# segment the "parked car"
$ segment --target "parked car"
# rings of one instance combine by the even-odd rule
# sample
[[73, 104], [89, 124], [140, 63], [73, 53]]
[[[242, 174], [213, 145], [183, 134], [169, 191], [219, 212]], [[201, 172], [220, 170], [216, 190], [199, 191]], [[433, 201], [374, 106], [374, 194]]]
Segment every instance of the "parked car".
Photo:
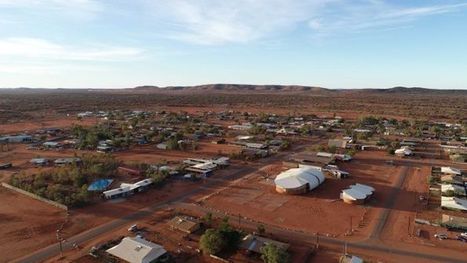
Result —
[[440, 239], [438, 240], [443, 240], [448, 238], [447, 234], [440, 234], [436, 233], [438, 234], [434, 234], [434, 237]]
[[135, 225], [131, 225], [128, 229], [129, 232], [134, 232], [138, 230], [137, 224], [133, 224]]
[[457, 238], [457, 240], [464, 242], [467, 242], [467, 237], [460, 235], [458, 235]]
[[467, 232], [464, 232], [459, 235], [466, 238], [467, 238]]

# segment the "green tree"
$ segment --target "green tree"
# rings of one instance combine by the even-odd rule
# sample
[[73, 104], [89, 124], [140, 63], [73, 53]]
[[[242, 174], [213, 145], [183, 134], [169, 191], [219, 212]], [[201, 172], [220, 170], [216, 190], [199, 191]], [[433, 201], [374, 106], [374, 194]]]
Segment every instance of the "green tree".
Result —
[[207, 254], [216, 254], [220, 252], [226, 247], [227, 243], [222, 234], [219, 230], [213, 229], [209, 229], [201, 236], [199, 245], [202, 251]]
[[259, 235], [264, 235], [266, 231], [265, 226], [263, 224], [259, 224], [257, 227], [257, 231]]
[[203, 221], [205, 225], [210, 226], [211, 226], [213, 220], [213, 216], [212, 213], [208, 212], [203, 218]]
[[271, 243], [267, 244], [261, 248], [261, 253], [262, 253], [261, 257], [264, 262], [267, 263], [285, 263], [289, 262], [290, 257], [288, 253], [283, 249], [282, 249]]

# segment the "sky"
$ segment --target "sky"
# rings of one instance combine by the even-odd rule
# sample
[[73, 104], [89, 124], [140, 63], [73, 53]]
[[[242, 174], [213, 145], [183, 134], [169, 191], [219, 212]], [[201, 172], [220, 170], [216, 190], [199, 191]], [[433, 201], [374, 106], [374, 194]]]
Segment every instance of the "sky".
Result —
[[344, 89], [351, 88], [388, 88], [396, 86], [412, 86], [442, 89], [467, 89], [467, 0], [230, 0], [0, 0], [0, 87], [75, 88], [129, 88], [140, 85], [168, 86], [220, 83], [305, 85]]

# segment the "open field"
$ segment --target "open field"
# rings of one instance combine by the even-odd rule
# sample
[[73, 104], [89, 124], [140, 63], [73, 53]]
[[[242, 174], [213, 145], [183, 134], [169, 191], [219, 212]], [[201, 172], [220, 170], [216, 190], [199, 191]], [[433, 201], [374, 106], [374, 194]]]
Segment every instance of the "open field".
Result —
[[[129, 108], [139, 104], [141, 109], [150, 110], [156, 110], [162, 107], [191, 107], [212, 110], [217, 106], [227, 110], [243, 108], [244, 110], [255, 109], [266, 111], [275, 109], [284, 113], [304, 112], [317, 113], [359, 114], [360, 113], [396, 116], [411, 117], [428, 117], [432, 119], [456, 119], [462, 116], [467, 116], [466, 94], [462, 91], [451, 92], [420, 90], [422, 91], [407, 91], [402, 89], [384, 90], [371, 90], [341, 91], [319, 90], [315, 92], [308, 91], [282, 92], [264, 91], [254, 92], [217, 89], [205, 90], [188, 89], [172, 90], [155, 89], [103, 90], [97, 91], [67, 90], [50, 90], [46, 91], [22, 90], [1, 90], [0, 106], [3, 110], [0, 114], [0, 119], [16, 122], [20, 120], [37, 118], [37, 112], [61, 114], [97, 109], [104, 110]], [[205, 96], [208, 91], [210, 96]]]
[[66, 212], [62, 210], [4, 188], [0, 186], [0, 226], [0, 251], [1, 257], [0, 262], [9, 262], [13, 259], [17, 258], [25, 253], [34, 251], [50, 244], [56, 241], [55, 231], [65, 222]]

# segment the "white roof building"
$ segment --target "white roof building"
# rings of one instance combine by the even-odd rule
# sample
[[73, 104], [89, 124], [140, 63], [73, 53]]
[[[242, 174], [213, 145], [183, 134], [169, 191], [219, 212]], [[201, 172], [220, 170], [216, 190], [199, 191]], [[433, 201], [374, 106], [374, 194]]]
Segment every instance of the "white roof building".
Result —
[[166, 254], [167, 252], [163, 247], [159, 245], [138, 237], [130, 238], [132, 237], [125, 237], [119, 244], [105, 251], [106, 252], [121, 259], [131, 263], [149, 263], [154, 261]]
[[395, 154], [398, 155], [409, 156], [413, 154], [412, 150], [407, 147], [402, 147], [402, 148], [395, 150]]
[[466, 195], [466, 191], [464, 186], [457, 185], [453, 184], [443, 184], [442, 183], [441, 188], [442, 193], [447, 193], [448, 191], [452, 191], [455, 195], [459, 195], [464, 196]]
[[127, 196], [132, 194], [136, 191], [141, 191], [141, 189], [150, 185], [153, 183], [153, 180], [149, 178], [150, 179], [145, 179], [132, 184], [130, 183], [122, 183], [121, 182], [120, 187], [114, 189], [108, 190], [103, 192], [104, 197], [108, 199], [117, 198]]
[[275, 178], [276, 190], [279, 192], [284, 193], [295, 192], [300, 193], [308, 191], [313, 189], [317, 187], [325, 181], [325, 178], [321, 170], [314, 167], [306, 166], [302, 166], [302, 167], [290, 169], [281, 173]]
[[456, 168], [450, 167], [441, 167], [441, 172], [445, 174], [461, 175], [461, 170]]
[[347, 203], [362, 203], [366, 200], [371, 196], [372, 196], [375, 190], [373, 187], [357, 183], [358, 184], [352, 185], [347, 189], [342, 190], [341, 196], [340, 197]]
[[454, 197], [448, 197], [442, 196], [441, 199], [441, 207], [443, 208], [452, 209], [456, 210], [467, 211], [467, 200], [465, 199], [458, 198]]

